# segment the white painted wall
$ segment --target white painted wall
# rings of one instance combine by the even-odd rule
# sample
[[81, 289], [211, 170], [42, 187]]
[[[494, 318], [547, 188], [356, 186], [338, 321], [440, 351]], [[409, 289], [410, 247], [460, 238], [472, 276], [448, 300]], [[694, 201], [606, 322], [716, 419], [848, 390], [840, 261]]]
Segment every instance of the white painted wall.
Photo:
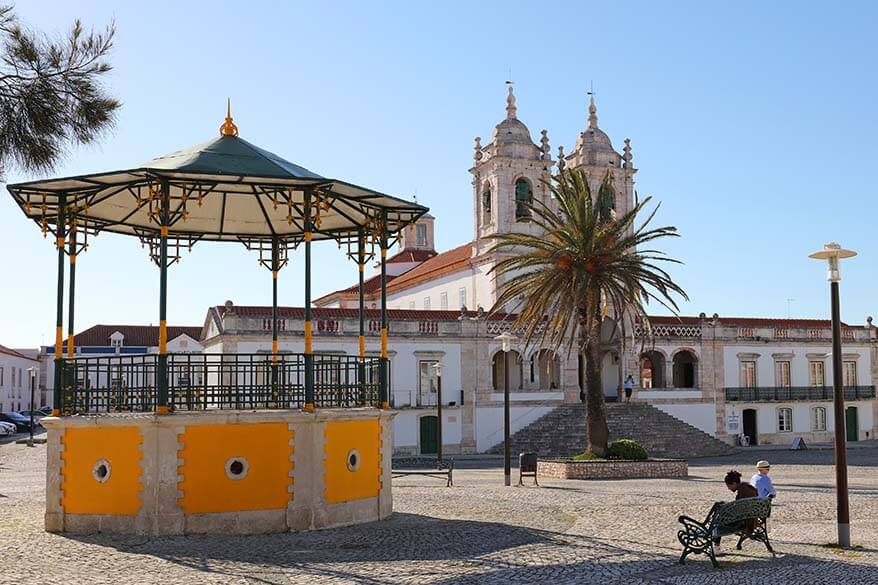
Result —
[[[727, 402], [727, 413], [734, 412], [739, 417], [739, 425], [742, 425], [742, 413], [745, 408], [755, 408], [757, 412], [757, 433], [762, 434], [771, 434], [778, 433], [778, 408], [788, 408], [792, 410], [793, 423], [792, 432], [786, 434], [790, 434], [790, 440], [800, 434], [814, 432], [811, 426], [811, 415], [812, 408], [820, 407], [826, 409], [826, 432], [831, 433], [835, 428], [832, 402], [827, 401], [819, 402], [785, 402], [738, 405], [731, 406]], [[846, 407], [853, 406], [857, 407], [860, 436], [864, 438], [865, 431], [869, 431], [871, 438], [874, 432], [873, 401], [846, 402]], [[742, 426], [738, 432], [743, 431]]]
[[[792, 346], [766, 345], [731, 345], [723, 347], [724, 357], [724, 386], [729, 387], [741, 387], [739, 353], [760, 355], [757, 359], [757, 385], [761, 387], [776, 387], [775, 374], [775, 361], [771, 354], [780, 353], [794, 353], [791, 363], [791, 386], [810, 386], [808, 353], [824, 355], [831, 353], [831, 345], [807, 343]], [[871, 385], [871, 360], [868, 348], [843, 346], [843, 354], [857, 354], [857, 380], [859, 385]], [[826, 386], [832, 386], [832, 359], [827, 357], [823, 360]]]
[[716, 436], [716, 412], [714, 404], [655, 404], [656, 408], [687, 423], [712, 436]]
[[494, 288], [494, 274], [489, 274], [492, 264], [488, 263], [476, 267], [473, 277], [474, 296], [475, 302], [467, 306], [476, 309], [480, 306], [487, 311], [491, 309], [494, 303], [494, 296], [493, 292]]
[[2, 369], [2, 383], [0, 383], [0, 412], [37, 409], [41, 407], [40, 400], [41, 395], [38, 387], [40, 375], [38, 371], [35, 384], [37, 384], [34, 397], [35, 408], [31, 408], [30, 397], [30, 377], [27, 369], [34, 367], [39, 367], [39, 363], [35, 360], [15, 356], [0, 352], [0, 369]]
[[393, 294], [388, 294], [388, 307], [396, 309], [410, 309], [413, 301], [415, 309], [423, 310], [425, 297], [430, 297], [430, 310], [442, 310], [440, 302], [440, 296], [442, 292], [447, 293], [448, 301], [447, 310], [460, 311], [459, 298], [459, 289], [466, 288], [467, 308], [472, 310], [476, 308], [472, 301], [474, 297], [473, 286], [473, 270], [467, 269], [442, 276]]
[[[185, 334], [183, 334], [167, 342], [168, 353], [201, 353], [204, 349], [198, 341]], [[159, 348], [150, 348], [150, 352], [157, 352]]]
[[[393, 440], [394, 448], [407, 447], [417, 447], [420, 453], [420, 418], [424, 416], [436, 416], [436, 409], [407, 409], [400, 411], [394, 419]], [[462, 441], [461, 414], [459, 407], [449, 407], [443, 410], [443, 425], [442, 429], [443, 439], [443, 445], [458, 445]]]
[[[478, 406], [475, 413], [476, 450], [482, 452], [503, 441], [503, 410], [501, 406], [496, 407]], [[511, 434], [516, 432], [552, 410], [556, 407], [552, 406], [510, 407], [510, 420]]]
[[646, 391], [639, 391], [637, 394], [637, 399], [649, 401], [657, 399], [663, 400], [670, 399], [699, 399], [703, 396], [701, 390], [665, 390], [664, 389], [654, 391], [650, 390]]

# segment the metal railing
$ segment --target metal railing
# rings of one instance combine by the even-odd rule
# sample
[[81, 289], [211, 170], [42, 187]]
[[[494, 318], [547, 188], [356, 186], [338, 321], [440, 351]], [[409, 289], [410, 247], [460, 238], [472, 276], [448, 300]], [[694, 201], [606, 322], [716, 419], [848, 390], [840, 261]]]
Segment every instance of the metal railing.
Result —
[[[296, 409], [305, 407], [305, 387], [306, 371], [304, 354], [281, 353], [273, 363], [271, 354], [186, 354], [167, 355], [168, 403], [170, 410], [191, 411], [214, 409]], [[155, 410], [158, 398], [156, 382], [159, 365], [159, 354], [86, 356], [62, 360], [62, 403], [60, 407], [63, 415], [108, 412], [150, 412]], [[341, 355], [313, 354], [314, 405], [318, 408], [342, 408], [379, 405], [379, 358]]]
[[[832, 400], [834, 396], [833, 389], [829, 387], [761, 387], [755, 388], [733, 387], [725, 389], [725, 401], [731, 402], [795, 401], [813, 401]], [[844, 390], [845, 400], [866, 400], [876, 398], [875, 386], [846, 386]]]

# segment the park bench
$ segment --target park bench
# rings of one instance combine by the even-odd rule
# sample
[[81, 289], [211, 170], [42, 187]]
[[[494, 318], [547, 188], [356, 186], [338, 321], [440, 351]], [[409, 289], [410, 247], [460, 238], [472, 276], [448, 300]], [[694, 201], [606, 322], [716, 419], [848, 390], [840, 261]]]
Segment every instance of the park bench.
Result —
[[[749, 539], [764, 543], [768, 551], [774, 556], [774, 552], [770, 543], [767, 530], [767, 522], [771, 512], [771, 500], [755, 497], [726, 502], [718, 502], [714, 504], [704, 521], [700, 522], [683, 514], [678, 519], [684, 528], [678, 531], [677, 537], [684, 549], [679, 562], [684, 565], [686, 556], [692, 553], [708, 555], [714, 567], [719, 568], [714, 549], [714, 541], [720, 537], [733, 534], [739, 536], [736, 548], [741, 551], [743, 541]], [[747, 520], [755, 520], [755, 526], [752, 531], [747, 530]]]
[[394, 458], [392, 461], [392, 478], [404, 476], [415, 475], [434, 477], [446, 479], [446, 487], [451, 487], [453, 484], [453, 475], [454, 459], [449, 459], [437, 460], [436, 458], [416, 457], [408, 458]]

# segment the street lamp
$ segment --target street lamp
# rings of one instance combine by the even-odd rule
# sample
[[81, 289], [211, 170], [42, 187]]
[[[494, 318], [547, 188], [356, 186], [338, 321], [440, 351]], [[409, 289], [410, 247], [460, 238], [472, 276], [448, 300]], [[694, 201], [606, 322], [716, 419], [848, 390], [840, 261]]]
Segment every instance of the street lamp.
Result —
[[442, 430], [443, 425], [442, 406], [442, 377], [441, 375], [442, 365], [439, 361], [432, 365], [436, 373], [437, 381], [437, 461], [442, 462], [442, 443], [443, 439]]
[[516, 337], [507, 332], [504, 332], [493, 339], [501, 343], [502, 350], [504, 353], [504, 478], [505, 486], [511, 486], [510, 440], [510, 399], [508, 358], [512, 343], [518, 340]]
[[37, 368], [33, 367], [27, 369], [30, 380], [30, 405], [29, 410], [30, 420], [29, 439], [27, 444], [30, 448], [34, 446], [33, 438], [34, 430], [34, 405], [35, 383]]
[[841, 279], [839, 265], [840, 259], [854, 257], [856, 252], [844, 249], [837, 243], [832, 242], [824, 245], [823, 249], [809, 255], [810, 259], [827, 260], [828, 266], [827, 279], [830, 283], [831, 293], [832, 343], [834, 421], [835, 427], [835, 460], [837, 503], [837, 521], [838, 543], [841, 548], [850, 548], [850, 527], [846, 451], [845, 418], [841, 340], [840, 321], [839, 283]]

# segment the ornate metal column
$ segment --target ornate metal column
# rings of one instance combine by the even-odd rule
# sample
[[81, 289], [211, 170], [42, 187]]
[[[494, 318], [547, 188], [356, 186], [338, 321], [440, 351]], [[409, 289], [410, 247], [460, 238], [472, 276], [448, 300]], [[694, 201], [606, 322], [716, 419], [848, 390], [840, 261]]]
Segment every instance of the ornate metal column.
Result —
[[310, 191], [306, 191], [304, 195], [304, 218], [305, 266], [304, 335], [305, 395], [305, 402], [304, 411], [309, 412], [315, 411], [314, 382], [314, 367], [312, 349], [311, 294], [311, 246], [313, 234], [313, 229], [311, 213], [312, 209], [312, 195]]
[[365, 236], [364, 231], [361, 227], [358, 232], [358, 238], [357, 259], [359, 279], [358, 282], [358, 292], [359, 346], [358, 380], [359, 396], [359, 403], [364, 406], [367, 402], [366, 395], [366, 378], [365, 355], [365, 305], [364, 274], [366, 258], [365, 249]]
[[387, 285], [386, 258], [388, 245], [387, 216], [386, 211], [382, 211], [380, 221], [380, 256], [381, 274], [380, 278], [381, 288], [380, 314], [381, 324], [381, 349], [379, 365], [379, 402], [381, 408], [389, 408], [388, 391], [388, 347], [387, 298], [386, 283]]
[[157, 393], [156, 413], [161, 414], [166, 414], [170, 412], [168, 405], [168, 366], [167, 343], [167, 291], [168, 245], [170, 205], [170, 193], [169, 182], [163, 178], [160, 183], [160, 202], [159, 215], [160, 231], [159, 258], [158, 262], [160, 271], [159, 312], [159, 350], [156, 377]]
[[71, 222], [69, 232], [68, 253], [70, 274], [68, 300], [68, 328], [67, 351], [67, 359], [73, 359], [74, 355], [75, 340], [74, 323], [75, 297], [75, 273], [77, 253], [77, 235], [75, 220]]
[[278, 399], [278, 352], [279, 348], [278, 341], [278, 313], [277, 309], [278, 287], [279, 255], [279, 244], [277, 236], [272, 236], [271, 255], [272, 289], [272, 346], [271, 379], [272, 397], [276, 402]]
[[61, 192], [58, 196], [58, 207], [56, 225], [57, 271], [56, 324], [54, 367], [53, 410], [53, 416], [60, 416], [62, 408], [62, 388], [63, 378], [62, 371], [64, 366], [62, 345], [63, 339], [63, 311], [64, 289], [64, 257], [65, 253], [66, 193]]

